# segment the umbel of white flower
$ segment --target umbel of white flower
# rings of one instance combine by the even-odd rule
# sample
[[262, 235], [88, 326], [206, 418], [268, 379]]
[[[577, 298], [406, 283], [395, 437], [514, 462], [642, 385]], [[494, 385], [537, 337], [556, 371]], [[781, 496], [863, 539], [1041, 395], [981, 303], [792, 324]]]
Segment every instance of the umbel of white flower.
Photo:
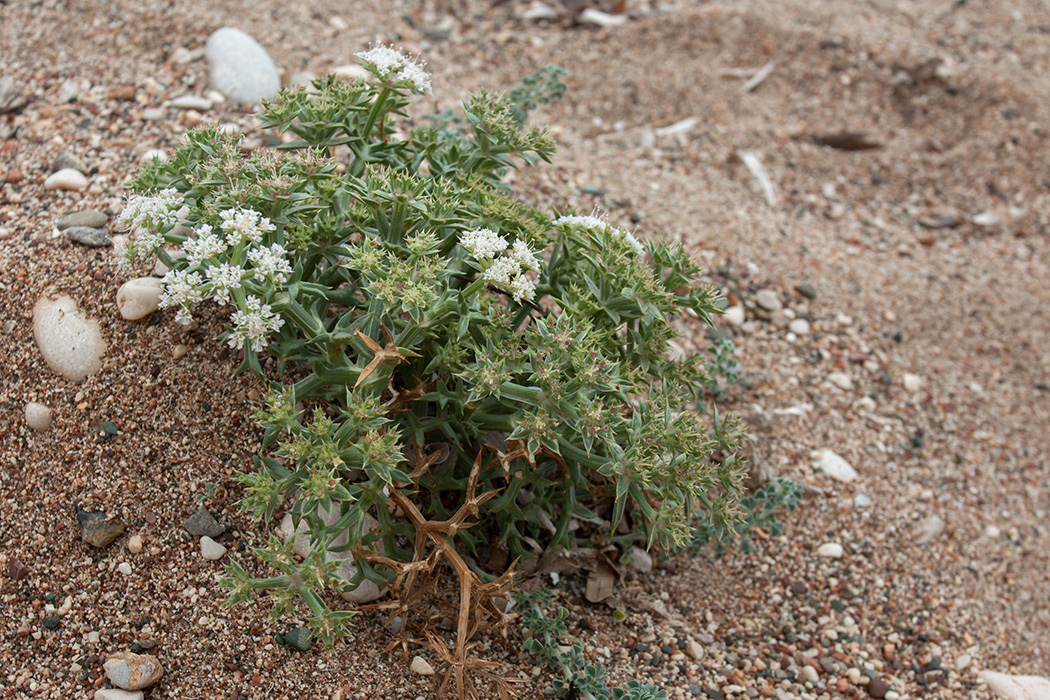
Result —
[[567, 215], [560, 217], [553, 222], [556, 225], [580, 226], [586, 228], [608, 233], [629, 243], [639, 257], [645, 257], [645, 248], [633, 234], [611, 226], [600, 218], [593, 216], [585, 216]]
[[240, 349], [244, 347], [247, 342], [256, 353], [264, 351], [267, 345], [267, 337], [269, 332], [277, 332], [284, 325], [284, 320], [272, 311], [269, 305], [264, 303], [257, 297], [250, 295], [246, 297], [244, 310], [239, 310], [230, 317], [234, 327], [228, 342], [230, 347]]
[[511, 293], [515, 302], [520, 303], [524, 300], [532, 301], [535, 296], [536, 281], [527, 275], [527, 271], [539, 272], [539, 260], [524, 241], [516, 240], [508, 252], [507, 240], [490, 229], [482, 228], [464, 232], [460, 237], [460, 244], [481, 266], [483, 270], [482, 278], [499, 288]]
[[431, 90], [430, 76], [423, 68], [421, 64], [393, 48], [382, 46], [376, 46], [365, 51], [354, 54], [373, 67], [377, 76], [384, 80], [403, 85], [418, 94], [423, 94]]

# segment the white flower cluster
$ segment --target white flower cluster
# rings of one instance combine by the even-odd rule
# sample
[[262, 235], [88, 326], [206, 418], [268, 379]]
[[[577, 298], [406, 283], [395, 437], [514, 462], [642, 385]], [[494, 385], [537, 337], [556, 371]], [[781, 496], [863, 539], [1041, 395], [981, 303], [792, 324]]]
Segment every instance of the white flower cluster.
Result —
[[564, 225], [577, 226], [609, 233], [628, 242], [640, 258], [644, 257], [646, 252], [644, 247], [633, 234], [611, 226], [603, 220], [594, 216], [583, 216], [567, 215], [554, 220], [554, 225]]
[[203, 292], [200, 288], [204, 282], [198, 272], [188, 273], [184, 270], [170, 270], [163, 279], [164, 290], [160, 298], [159, 308], [179, 307], [175, 319], [184, 325], [188, 325], [192, 320], [191, 310], [192, 306], [203, 298]]
[[419, 63], [400, 52], [389, 47], [381, 46], [376, 46], [368, 50], [359, 52], [356, 56], [375, 67], [377, 72], [382, 78], [406, 85], [415, 92], [422, 94], [430, 91], [431, 87], [430, 76]]
[[194, 229], [196, 237], [187, 239], [182, 246], [186, 254], [187, 259], [191, 266], [201, 265], [206, 261], [225, 252], [228, 247], [227, 242], [207, 224], [202, 224]]
[[245, 301], [246, 310], [238, 310], [231, 317], [234, 328], [228, 342], [231, 348], [242, 349], [246, 343], [256, 352], [262, 352], [267, 347], [267, 337], [270, 332], [277, 332], [284, 325], [284, 320], [272, 311], [270, 306], [257, 297], [249, 295]]
[[539, 260], [523, 240], [516, 240], [507, 253], [507, 240], [486, 227], [465, 232], [460, 236], [460, 244], [479, 262], [486, 266], [482, 278], [496, 286], [511, 292], [515, 302], [520, 303], [524, 300], [532, 301], [535, 296], [536, 281], [527, 275], [526, 271], [539, 272]]
[[246, 240], [256, 243], [260, 243], [265, 232], [273, 232], [276, 228], [268, 218], [262, 216], [259, 212], [249, 209], [237, 208], [220, 212], [222, 230], [226, 232], [226, 241], [231, 246], [235, 246]]
[[262, 246], [251, 249], [247, 252], [248, 259], [253, 263], [255, 272], [271, 281], [275, 286], [286, 283], [292, 271], [291, 265], [285, 257], [289, 253], [283, 246], [275, 243], [268, 247]]
[[149, 258], [164, 244], [162, 231], [175, 225], [178, 220], [178, 213], [183, 203], [175, 189], [167, 188], [153, 195], [138, 195], [129, 200], [117, 218], [118, 224], [124, 228], [131, 229], [134, 242], [125, 240], [116, 245], [114, 250], [120, 269], [127, 270], [134, 268], [142, 257]]

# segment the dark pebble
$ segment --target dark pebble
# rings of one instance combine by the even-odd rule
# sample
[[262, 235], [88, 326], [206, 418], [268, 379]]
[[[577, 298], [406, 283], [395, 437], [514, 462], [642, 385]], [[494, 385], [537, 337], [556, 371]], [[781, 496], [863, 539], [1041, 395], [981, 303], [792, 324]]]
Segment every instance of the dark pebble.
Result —
[[15, 581], [23, 580], [30, 575], [30, 569], [15, 557], [8, 560], [8, 572], [11, 579]]
[[300, 651], [308, 651], [312, 642], [312, 632], [307, 628], [302, 627], [289, 631], [284, 638], [284, 643]]
[[221, 536], [225, 529], [214, 517], [207, 509], [202, 506], [184, 522], [183, 527], [192, 535], [196, 537], [207, 536], [213, 538]]
[[867, 689], [869, 696], [876, 699], [880, 699], [884, 698], [888, 690], [888, 687], [885, 681], [880, 678], [874, 678], [867, 684]]
[[707, 696], [713, 700], [723, 700], [723, 696], [720, 692], [712, 688], [708, 688], [703, 691]]
[[101, 511], [90, 512], [78, 508], [77, 517], [80, 526], [82, 539], [89, 544], [97, 548], [103, 548], [107, 546], [123, 533], [126, 526], [117, 517], [109, 518]]
[[52, 630], [56, 629], [61, 623], [61, 618], [55, 615], [45, 617], [42, 621], [42, 625], [46, 628]]
[[845, 603], [840, 599], [833, 599], [830, 604], [831, 608], [837, 612], [843, 612], [845, 609]]
[[817, 291], [812, 285], [806, 284], [800, 284], [795, 287], [795, 289], [799, 294], [808, 299], [813, 300], [817, 298]]
[[695, 683], [689, 683], [689, 690], [693, 695], [698, 696], [702, 694], [702, 689]]

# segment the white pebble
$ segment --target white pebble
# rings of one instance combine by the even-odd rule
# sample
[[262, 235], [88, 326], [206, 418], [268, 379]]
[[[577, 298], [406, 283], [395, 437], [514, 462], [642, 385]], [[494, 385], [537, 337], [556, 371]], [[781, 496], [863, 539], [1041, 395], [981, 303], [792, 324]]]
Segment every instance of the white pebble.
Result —
[[39, 299], [33, 310], [34, 338], [42, 356], [50, 368], [72, 381], [79, 382], [100, 369], [102, 356], [106, 348], [98, 322], [84, 315], [70, 297], [62, 296], [53, 298], [45, 295]]
[[130, 553], [135, 554], [141, 553], [143, 546], [143, 540], [141, 536], [137, 534], [130, 536], [127, 542], [127, 548]]
[[801, 668], [801, 676], [807, 681], [812, 683], [816, 683], [819, 679], [816, 669], [811, 666], [807, 664]]
[[839, 558], [843, 556], [843, 548], [841, 544], [835, 543], [825, 543], [820, 546], [817, 551], [817, 554], [822, 557], [833, 558]]
[[220, 559], [227, 553], [227, 547], [207, 536], [202, 536], [200, 540], [200, 546], [202, 557], [212, 561]]
[[201, 111], [207, 111], [211, 109], [211, 101], [206, 98], [197, 96], [191, 96], [187, 95], [173, 99], [167, 102], [166, 106], [177, 109]]
[[827, 381], [839, 388], [845, 391], [850, 391], [853, 387], [853, 381], [850, 375], [840, 372], [832, 372], [827, 377]]
[[117, 567], [119, 572], [126, 576], [130, 575], [132, 573], [132, 569], [129, 563], [125, 562], [121, 562]]
[[45, 180], [44, 185], [45, 190], [72, 190], [77, 191], [85, 189], [88, 185], [86, 177], [77, 170], [70, 168], [64, 168], [52, 174]]
[[922, 385], [922, 380], [920, 376], [912, 373], [903, 373], [903, 385], [906, 391], [913, 393], [919, 391]]
[[139, 320], [158, 310], [160, 298], [163, 292], [163, 281], [154, 277], [144, 277], [130, 280], [126, 282], [118, 289], [116, 301], [121, 316], [127, 320]]
[[188, 347], [184, 344], [178, 344], [173, 348], [172, 355], [174, 360], [178, 360], [187, 355], [188, 351]]
[[143, 162], [150, 162], [154, 160], [158, 160], [162, 163], [168, 161], [168, 155], [163, 149], [150, 149], [142, 154], [139, 159]]
[[735, 305], [725, 309], [724, 316], [727, 322], [728, 323], [733, 326], [739, 326], [743, 324], [745, 320], [745, 310], [743, 306], [739, 305]]
[[829, 476], [835, 479], [846, 483], [854, 481], [857, 477], [857, 473], [854, 468], [839, 455], [828, 449], [823, 449], [813, 452], [814, 467], [822, 471]]
[[426, 676], [434, 675], [435, 671], [428, 661], [422, 657], [417, 655], [413, 659], [411, 663], [411, 669], [415, 674]]
[[28, 426], [33, 430], [42, 432], [48, 430], [52, 424], [52, 419], [51, 410], [46, 406], [42, 404], [34, 402], [28, 402], [25, 407], [25, 419]]
[[808, 320], [801, 318], [796, 318], [789, 323], [788, 327], [791, 332], [799, 336], [809, 335], [811, 331], [811, 326]]

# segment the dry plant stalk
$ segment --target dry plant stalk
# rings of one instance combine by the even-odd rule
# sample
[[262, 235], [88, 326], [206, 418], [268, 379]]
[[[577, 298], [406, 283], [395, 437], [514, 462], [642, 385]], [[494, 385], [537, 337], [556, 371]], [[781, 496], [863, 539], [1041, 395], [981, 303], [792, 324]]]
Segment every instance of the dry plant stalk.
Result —
[[[397, 638], [388, 644], [384, 653], [400, 647], [407, 660], [410, 645], [429, 646], [442, 658], [443, 668], [437, 692], [439, 698], [454, 697], [458, 700], [481, 700], [492, 696], [481, 694], [476, 678], [495, 688], [501, 700], [519, 697], [512, 684], [522, 681], [502, 676], [494, 670], [500, 663], [470, 656], [471, 640], [477, 633], [499, 632], [505, 640], [507, 617], [495, 599], [506, 599], [514, 586], [514, 572], [517, 562], [512, 562], [506, 572], [491, 582], [483, 583], [455, 548], [453, 540], [455, 534], [474, 525], [469, 519], [478, 517], [480, 506], [498, 494], [497, 489], [476, 495], [482, 459], [480, 451], [471, 471], [465, 501], [451, 518], [441, 521], [427, 520], [412, 500], [396, 487], [391, 489], [390, 500], [415, 527], [414, 556], [411, 562], [401, 562], [373, 553], [361, 553], [369, 563], [385, 565], [396, 573], [391, 588], [394, 600], [365, 606], [361, 609], [384, 609], [389, 611], [388, 624], [400, 616], [401, 624]], [[417, 628], [426, 638], [413, 637], [409, 623], [412, 613], [419, 610], [427, 592], [435, 587], [442, 564], [450, 566], [457, 576], [459, 587], [456, 642], [453, 650], [424, 623]], [[439, 456], [436, 452], [420, 463], [423, 471]]]

